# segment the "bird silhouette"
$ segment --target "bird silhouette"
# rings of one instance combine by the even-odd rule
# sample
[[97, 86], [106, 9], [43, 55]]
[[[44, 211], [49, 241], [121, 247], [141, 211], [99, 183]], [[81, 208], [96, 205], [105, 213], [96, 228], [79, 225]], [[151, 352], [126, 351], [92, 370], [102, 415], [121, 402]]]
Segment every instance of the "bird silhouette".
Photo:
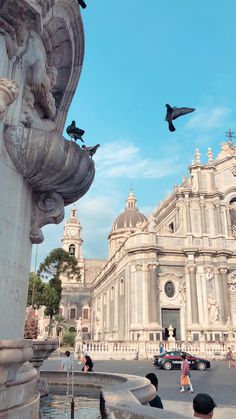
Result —
[[95, 154], [98, 148], [99, 146], [100, 148], [100, 144], [96, 144], [95, 146], [91, 146], [87, 147], [86, 145], [82, 145], [82, 148], [87, 151], [91, 158], [94, 154]]
[[169, 104], [166, 104], [167, 111], [165, 119], [168, 123], [169, 127], [169, 129], [171, 132], [175, 131], [175, 128], [172, 122], [172, 120], [173, 120], [179, 117], [192, 112], [195, 111], [195, 108], [191, 108], [183, 107], [179, 108], [175, 107], [172, 108]]
[[83, 8], [83, 9], [87, 7], [85, 2], [82, 0], [78, 0], [79, 5]]
[[67, 134], [72, 138], [76, 141], [75, 142], [79, 139], [83, 142], [85, 141], [82, 138], [83, 135], [85, 131], [77, 127], [75, 121], [72, 121], [71, 125], [69, 125], [66, 129]]

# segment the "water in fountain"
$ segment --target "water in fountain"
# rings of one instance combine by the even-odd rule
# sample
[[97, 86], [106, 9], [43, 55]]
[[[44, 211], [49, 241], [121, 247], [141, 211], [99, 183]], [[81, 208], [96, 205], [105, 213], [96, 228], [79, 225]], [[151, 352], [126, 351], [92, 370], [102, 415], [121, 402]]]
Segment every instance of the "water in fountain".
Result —
[[[71, 397], [67, 397], [66, 395], [50, 395], [41, 399], [41, 404], [40, 408], [45, 419], [59, 419], [70, 418]], [[96, 419], [100, 418], [99, 409], [99, 400], [83, 397], [76, 396], [74, 399], [75, 404], [75, 408], [74, 419]]]

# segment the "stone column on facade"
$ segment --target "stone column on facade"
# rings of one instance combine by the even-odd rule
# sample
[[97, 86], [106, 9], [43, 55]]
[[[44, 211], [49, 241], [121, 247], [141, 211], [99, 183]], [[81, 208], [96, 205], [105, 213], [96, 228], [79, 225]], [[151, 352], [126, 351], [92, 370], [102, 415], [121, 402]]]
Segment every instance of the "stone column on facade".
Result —
[[197, 294], [196, 275], [196, 266], [194, 265], [188, 265], [187, 268], [189, 273], [190, 287], [191, 310], [192, 316], [192, 323], [194, 324], [198, 324], [199, 322], [198, 302]]
[[118, 282], [116, 282], [114, 286], [114, 328], [116, 332], [116, 336], [117, 336], [118, 328], [118, 322], [119, 304], [119, 289]]
[[149, 323], [156, 323], [160, 324], [160, 302], [159, 291], [158, 282], [157, 269], [158, 263], [153, 262], [155, 263], [149, 263], [147, 266], [147, 274], [148, 294], [147, 292], [148, 298], [148, 302], [147, 300], [148, 308], [148, 319]]
[[210, 179], [211, 191], [215, 191], [216, 187], [215, 186], [215, 180], [214, 171], [211, 171], [210, 174]]
[[221, 217], [220, 204], [218, 203], [215, 204], [216, 209], [216, 213], [217, 225], [217, 231], [218, 229], [217, 233], [219, 234], [222, 234], [222, 222]]
[[200, 197], [200, 208], [201, 224], [202, 234], [206, 234], [207, 230], [206, 227], [205, 210], [205, 206], [204, 197], [202, 194]]
[[231, 318], [230, 303], [228, 288], [228, 284], [227, 273], [228, 269], [226, 265], [220, 265], [218, 268], [221, 277], [220, 280], [221, 285], [222, 297], [224, 309], [223, 317], [222, 319], [224, 323], [226, 323], [229, 315]]
[[232, 236], [231, 218], [230, 217], [229, 206], [228, 204], [225, 208], [226, 214], [227, 230], [228, 236]]
[[187, 194], [185, 194], [185, 203], [186, 213], [187, 233], [190, 233], [192, 231], [191, 224], [190, 207], [189, 195]]

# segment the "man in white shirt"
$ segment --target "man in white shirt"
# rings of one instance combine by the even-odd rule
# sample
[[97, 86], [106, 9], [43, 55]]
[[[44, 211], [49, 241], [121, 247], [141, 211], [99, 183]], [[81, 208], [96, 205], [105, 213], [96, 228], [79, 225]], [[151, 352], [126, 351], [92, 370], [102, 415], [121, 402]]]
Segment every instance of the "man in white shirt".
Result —
[[64, 371], [67, 372], [71, 371], [72, 367], [72, 361], [70, 353], [70, 351], [65, 351], [65, 357], [62, 361], [60, 367], [60, 371]]

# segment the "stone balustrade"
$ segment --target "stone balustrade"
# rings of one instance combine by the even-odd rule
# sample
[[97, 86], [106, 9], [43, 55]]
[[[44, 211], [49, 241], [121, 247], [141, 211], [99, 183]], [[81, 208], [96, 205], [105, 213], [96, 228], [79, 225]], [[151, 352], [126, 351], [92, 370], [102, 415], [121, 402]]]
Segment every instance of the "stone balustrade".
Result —
[[[154, 355], [159, 353], [159, 341], [128, 341], [124, 342], [106, 341], [87, 341], [87, 351], [91, 357], [98, 360], [107, 359], [125, 359], [129, 360], [134, 359], [152, 359]], [[169, 342], [165, 341], [163, 345], [165, 351], [174, 350], [181, 350], [189, 353], [193, 355], [205, 357], [209, 359], [225, 359], [227, 350], [229, 346], [236, 349], [236, 341], [211, 342], [203, 341], [177, 341]], [[76, 342], [76, 347], [75, 352], [79, 355], [82, 351], [82, 342]]]

